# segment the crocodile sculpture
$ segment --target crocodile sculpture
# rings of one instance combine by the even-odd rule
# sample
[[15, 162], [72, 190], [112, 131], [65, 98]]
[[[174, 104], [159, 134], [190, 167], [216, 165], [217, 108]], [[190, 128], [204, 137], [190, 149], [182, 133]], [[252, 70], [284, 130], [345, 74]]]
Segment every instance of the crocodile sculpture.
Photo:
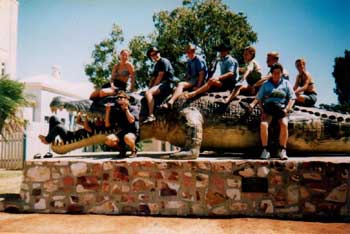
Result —
[[[188, 159], [197, 158], [201, 150], [210, 150], [224, 152], [235, 152], [256, 151], [260, 145], [259, 131], [260, 117], [260, 108], [256, 107], [250, 112], [244, 104], [249, 103], [254, 98], [240, 96], [238, 100], [235, 100], [228, 105], [223, 104], [223, 99], [227, 97], [228, 92], [208, 93], [193, 100], [178, 99], [171, 110], [156, 109], [155, 113], [157, 120], [149, 124], [141, 124], [140, 129], [141, 140], [151, 138], [169, 142], [173, 145], [181, 147], [182, 151], [174, 154], [173, 158]], [[289, 117], [289, 127], [288, 150], [292, 152], [313, 153], [333, 153], [350, 154], [350, 115], [313, 108], [295, 106]], [[79, 112], [84, 113], [92, 119], [97, 116], [102, 116], [104, 112], [104, 103], [114, 97], [110, 97], [95, 103], [91, 106], [91, 101], [67, 101], [57, 96], [50, 104], [52, 110], [64, 108], [71, 112]], [[57, 141], [52, 144], [52, 150], [60, 155], [78, 148], [94, 144], [102, 144], [109, 132], [100, 131], [81, 139], [73, 139], [67, 142]], [[140, 115], [141, 123], [147, 112], [147, 104], [143, 102], [138, 94], [131, 94], [132, 105], [137, 105], [141, 108]], [[270, 145], [276, 144], [276, 137], [271, 137]], [[277, 128], [272, 127], [272, 133]]]

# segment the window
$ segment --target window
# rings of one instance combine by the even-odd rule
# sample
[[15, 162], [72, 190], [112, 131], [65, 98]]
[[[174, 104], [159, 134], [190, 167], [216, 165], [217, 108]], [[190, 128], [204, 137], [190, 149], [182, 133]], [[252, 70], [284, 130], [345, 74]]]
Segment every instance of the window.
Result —
[[2, 61], [0, 68], [1, 75], [5, 75], [6, 71], [6, 64], [3, 62]]

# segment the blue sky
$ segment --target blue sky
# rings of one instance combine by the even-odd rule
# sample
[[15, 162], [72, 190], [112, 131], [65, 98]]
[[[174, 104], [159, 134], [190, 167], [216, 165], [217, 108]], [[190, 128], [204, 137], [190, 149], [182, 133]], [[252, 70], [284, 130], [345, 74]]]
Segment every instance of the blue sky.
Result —
[[[154, 29], [152, 18], [153, 14], [161, 10], [171, 10], [181, 5], [183, 0], [56, 0], [52, 1], [44, 0], [19, 0], [18, 71], [19, 78], [51, 72], [51, 65], [60, 65], [63, 78], [72, 81], [81, 81], [89, 79], [84, 75], [84, 64], [89, 63], [93, 46], [109, 35], [113, 23], [119, 24], [122, 28], [127, 42], [136, 35], [146, 35]], [[338, 56], [344, 56], [344, 49], [350, 49], [350, 0], [282, 0], [223, 0], [235, 12], [243, 12], [252, 26], [254, 31], [258, 33], [258, 42], [254, 45], [257, 49], [256, 59], [263, 68], [264, 73], [267, 72], [266, 63], [266, 53], [270, 51], [278, 51], [280, 55], [280, 61], [289, 72], [293, 84], [297, 73], [293, 62], [300, 57], [306, 58], [307, 68], [312, 75], [318, 88], [319, 98], [318, 103], [337, 103], [336, 96], [333, 92], [334, 82], [332, 75], [334, 58]]]

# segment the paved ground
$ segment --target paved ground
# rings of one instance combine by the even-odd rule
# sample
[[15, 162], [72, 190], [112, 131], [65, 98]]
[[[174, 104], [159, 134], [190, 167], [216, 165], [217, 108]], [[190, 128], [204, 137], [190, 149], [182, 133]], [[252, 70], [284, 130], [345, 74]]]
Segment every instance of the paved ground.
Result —
[[209, 219], [187, 218], [138, 217], [136, 216], [115, 216], [93, 215], [64, 215], [30, 214], [14, 214], [0, 213], [0, 234], [40, 234], [44, 233], [55, 234], [87, 234], [91, 233], [108, 234], [204, 234], [341, 234], [350, 233], [350, 224], [342, 223], [325, 223], [313, 222], [287, 221], [267, 219], [239, 218], [231, 219]]

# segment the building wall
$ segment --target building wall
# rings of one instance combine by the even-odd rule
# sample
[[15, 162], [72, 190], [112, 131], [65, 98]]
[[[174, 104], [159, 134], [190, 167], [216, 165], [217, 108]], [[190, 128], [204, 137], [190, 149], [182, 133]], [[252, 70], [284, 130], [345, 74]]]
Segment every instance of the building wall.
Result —
[[9, 74], [11, 78], [16, 78], [16, 67], [17, 45], [17, 32], [18, 10], [18, 0], [0, 0], [0, 75]]

